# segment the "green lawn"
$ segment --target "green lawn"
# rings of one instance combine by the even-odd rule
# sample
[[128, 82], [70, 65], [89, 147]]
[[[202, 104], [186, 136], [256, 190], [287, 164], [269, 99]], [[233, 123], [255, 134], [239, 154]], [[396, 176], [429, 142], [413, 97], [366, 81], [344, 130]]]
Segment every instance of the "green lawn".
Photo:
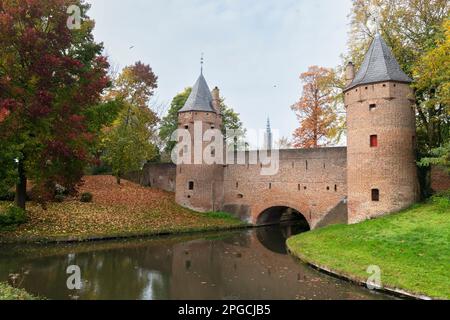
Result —
[[0, 283], [0, 300], [37, 300], [37, 298], [31, 295], [24, 290], [20, 289], [14, 288], [5, 283]]
[[295, 236], [288, 240], [288, 246], [292, 253], [303, 260], [338, 272], [359, 280], [365, 281], [369, 276], [366, 271], [369, 266], [374, 265], [381, 267], [382, 277], [382, 284], [387, 287], [402, 289], [411, 293], [424, 295], [435, 298], [450, 299], [450, 198], [446, 196], [440, 196], [432, 199], [424, 204], [419, 204], [399, 213], [353, 225], [337, 225]]

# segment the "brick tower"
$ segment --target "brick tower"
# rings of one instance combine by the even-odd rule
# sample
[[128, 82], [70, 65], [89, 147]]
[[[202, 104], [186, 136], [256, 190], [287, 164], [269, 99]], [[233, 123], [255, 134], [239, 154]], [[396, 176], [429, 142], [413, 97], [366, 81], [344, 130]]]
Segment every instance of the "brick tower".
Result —
[[348, 213], [349, 223], [355, 223], [378, 216], [400, 210], [414, 203], [418, 196], [418, 182], [415, 155], [416, 135], [414, 101], [413, 91], [410, 87], [411, 80], [401, 69], [390, 49], [379, 34], [373, 41], [362, 65], [356, 76], [352, 62], [348, 64], [346, 74], [347, 86], [344, 91], [348, 125], [347, 175], [348, 183]]
[[[214, 164], [210, 164], [202, 157], [199, 159], [195, 159], [195, 152], [203, 154], [208, 153], [211, 157], [215, 156], [219, 157], [223, 154], [217, 150], [210, 148], [211, 141], [206, 142], [201, 138], [208, 129], [216, 129], [220, 130], [222, 126], [222, 116], [220, 112], [220, 94], [217, 86], [211, 93], [204, 77], [202, 73], [195, 84], [189, 97], [184, 107], [179, 111], [178, 120], [178, 128], [189, 131], [191, 138], [190, 148], [191, 160], [189, 164], [182, 164], [177, 166], [176, 187], [176, 202], [183, 206], [200, 212], [217, 211], [222, 209], [223, 195], [223, 157]], [[198, 143], [195, 147], [194, 138]], [[184, 151], [189, 152], [188, 148]]]

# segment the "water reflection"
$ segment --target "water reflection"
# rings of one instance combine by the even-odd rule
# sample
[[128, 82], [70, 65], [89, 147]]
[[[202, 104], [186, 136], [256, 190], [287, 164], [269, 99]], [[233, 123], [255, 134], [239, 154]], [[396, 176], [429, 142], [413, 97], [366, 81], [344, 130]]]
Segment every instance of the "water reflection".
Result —
[[[303, 230], [298, 225], [285, 225], [281, 227], [262, 228], [251, 230], [228, 233], [206, 234], [202, 236], [173, 237], [123, 242], [111, 242], [65, 246], [27, 247], [0, 247], [0, 281], [6, 281], [9, 274], [29, 271], [21, 285], [32, 293], [55, 299], [129, 299], [133, 300], [146, 299], [279, 299], [378, 299], [387, 298], [364, 289], [319, 273], [299, 263], [286, 254], [285, 241], [286, 237]], [[81, 267], [83, 282], [82, 289], [74, 292], [67, 289], [66, 284], [67, 277], [66, 268], [73, 263]]]

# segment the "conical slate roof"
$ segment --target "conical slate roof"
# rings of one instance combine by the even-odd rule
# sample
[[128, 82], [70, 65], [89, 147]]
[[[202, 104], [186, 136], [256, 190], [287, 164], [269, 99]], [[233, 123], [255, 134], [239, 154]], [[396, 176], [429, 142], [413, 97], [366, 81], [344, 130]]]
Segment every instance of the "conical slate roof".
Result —
[[194, 86], [190, 95], [183, 108], [179, 112], [201, 111], [204, 112], [215, 112], [213, 105], [213, 100], [211, 92], [205, 79], [202, 73]]
[[359, 70], [353, 81], [346, 89], [347, 90], [354, 88], [354, 87], [362, 85], [388, 81], [393, 81], [405, 83], [411, 83], [412, 81], [401, 69], [391, 50], [381, 36], [377, 34], [371, 45]]

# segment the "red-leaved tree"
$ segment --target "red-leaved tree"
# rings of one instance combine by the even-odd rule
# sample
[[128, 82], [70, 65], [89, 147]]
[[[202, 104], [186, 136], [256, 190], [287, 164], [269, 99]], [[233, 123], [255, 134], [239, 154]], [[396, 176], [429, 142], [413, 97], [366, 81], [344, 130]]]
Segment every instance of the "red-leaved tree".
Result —
[[[92, 31], [94, 24], [85, 14], [89, 7], [83, 0], [0, 0], [0, 142], [6, 146], [14, 146], [8, 154], [0, 153], [1, 157], [11, 157], [6, 163], [15, 163], [17, 173], [16, 200], [18, 206], [25, 209], [27, 180], [32, 178], [38, 198], [44, 201], [49, 197], [55, 183], [59, 183], [74, 192], [83, 175], [83, 169], [90, 158], [88, 149], [94, 138], [96, 133], [89, 130], [89, 110], [99, 103], [102, 92], [109, 82], [107, 74], [108, 66], [106, 58], [102, 56], [103, 46], [94, 42]], [[80, 28], [68, 28], [68, 8], [76, 4], [82, 14]]]

